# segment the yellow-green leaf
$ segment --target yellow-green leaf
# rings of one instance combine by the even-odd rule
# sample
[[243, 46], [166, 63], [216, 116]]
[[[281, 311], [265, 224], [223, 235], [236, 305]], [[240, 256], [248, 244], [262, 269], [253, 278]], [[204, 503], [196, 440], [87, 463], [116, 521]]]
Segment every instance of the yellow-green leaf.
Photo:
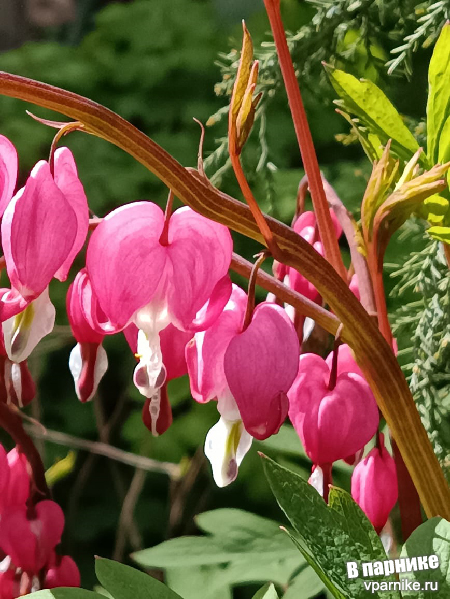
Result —
[[359, 80], [355, 77], [340, 70], [327, 67], [328, 75], [335, 90], [342, 99], [341, 103], [346, 111], [356, 115], [372, 134], [378, 136], [384, 145], [392, 138], [392, 149], [400, 157], [408, 161], [419, 148], [417, 141], [404, 123], [400, 115], [381, 89], [369, 80]]
[[428, 75], [429, 89], [427, 108], [427, 132], [428, 154], [430, 162], [437, 163], [440, 150], [440, 140], [443, 133], [444, 126], [450, 115], [450, 23], [447, 23], [443, 28], [439, 38], [435, 46], [430, 63]]
[[433, 226], [428, 229], [428, 234], [435, 239], [436, 239], [450, 245], [450, 227], [446, 226]]

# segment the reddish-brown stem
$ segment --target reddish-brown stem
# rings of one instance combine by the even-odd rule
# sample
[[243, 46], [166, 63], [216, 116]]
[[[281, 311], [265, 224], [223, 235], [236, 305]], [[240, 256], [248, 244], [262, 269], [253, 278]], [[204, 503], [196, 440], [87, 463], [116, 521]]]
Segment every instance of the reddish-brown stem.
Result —
[[166, 204], [164, 225], [159, 241], [162, 246], [168, 246], [169, 244], [168, 238], [169, 224], [173, 209], [174, 197], [172, 190], [169, 190], [168, 198]]
[[328, 503], [329, 493], [329, 488], [332, 483], [332, 464], [331, 463], [327, 464], [321, 464], [320, 467], [322, 471], [323, 475], [323, 498], [326, 503]]
[[446, 258], [447, 264], [450, 270], [450, 245], [448, 244], [443, 242], [442, 245], [443, 245], [444, 253], [444, 254]]
[[273, 256], [281, 258], [281, 254], [275, 242], [273, 235], [251, 190], [246, 178], [238, 155], [230, 151], [230, 159], [237, 180], [246, 201], [249, 207], [261, 233], [265, 240], [266, 244]]
[[269, 255], [269, 251], [263, 251], [259, 256], [252, 269], [249, 280], [248, 291], [248, 296], [246, 310], [244, 317], [243, 324], [243, 331], [245, 331], [250, 324], [255, 306], [255, 291], [258, 272], [261, 266], [264, 261]]
[[340, 252], [322, 183], [320, 171], [314, 146], [305, 111], [299, 86], [289, 51], [280, 12], [280, 0], [264, 0], [273, 34], [283, 78], [297, 138], [303, 163], [308, 180], [312, 199], [317, 219], [320, 235], [326, 258], [343, 279], [346, 280], [346, 270]]
[[17, 445], [20, 451], [24, 453], [30, 465], [32, 473], [32, 480], [37, 501], [51, 497], [50, 491], [47, 485], [45, 475], [45, 470], [40, 456], [32, 440], [24, 430], [21, 416], [15, 408], [4, 403], [0, 402], [0, 427], [6, 431]]
[[339, 350], [340, 340], [336, 338], [333, 349], [332, 364], [328, 386], [328, 390], [331, 391], [335, 388], [337, 379], [338, 356]]

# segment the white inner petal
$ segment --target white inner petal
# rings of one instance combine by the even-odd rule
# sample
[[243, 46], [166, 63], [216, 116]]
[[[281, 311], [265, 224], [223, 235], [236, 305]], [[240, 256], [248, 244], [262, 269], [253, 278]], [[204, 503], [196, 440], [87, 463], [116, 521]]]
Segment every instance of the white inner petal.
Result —
[[2, 325], [5, 347], [7, 354], [11, 361], [19, 363], [27, 359], [40, 340], [53, 330], [55, 318], [55, 309], [49, 298], [48, 287], [46, 290], [25, 309], [17, 315], [3, 322]]
[[205, 454], [212, 466], [214, 479], [218, 487], [225, 487], [235, 480], [238, 472], [238, 468], [241, 463], [243, 458], [250, 448], [252, 442], [252, 438], [245, 429], [241, 420], [229, 421], [221, 417], [217, 423], [211, 428], [207, 435], [205, 442]]

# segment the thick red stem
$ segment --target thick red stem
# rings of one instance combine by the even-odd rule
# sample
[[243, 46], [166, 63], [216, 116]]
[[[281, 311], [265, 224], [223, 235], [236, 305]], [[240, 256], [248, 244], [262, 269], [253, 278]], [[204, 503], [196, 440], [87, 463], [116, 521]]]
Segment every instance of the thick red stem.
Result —
[[346, 280], [346, 271], [339, 248], [322, 182], [320, 171], [314, 146], [305, 111], [299, 86], [289, 51], [280, 12], [280, 0], [264, 0], [273, 34], [283, 78], [297, 138], [303, 163], [308, 180], [311, 196], [318, 223], [319, 231], [326, 258], [343, 279]]

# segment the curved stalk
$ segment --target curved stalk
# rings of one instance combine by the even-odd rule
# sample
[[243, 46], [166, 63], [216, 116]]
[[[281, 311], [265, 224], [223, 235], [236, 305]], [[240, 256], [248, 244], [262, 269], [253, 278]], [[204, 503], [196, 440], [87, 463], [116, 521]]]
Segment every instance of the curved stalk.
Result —
[[[406, 381], [391, 349], [370, 317], [336, 271], [304, 240], [289, 227], [269, 217], [265, 217], [278, 246], [286, 255], [286, 263], [299, 271], [315, 286], [344, 325], [341, 337], [355, 352], [357, 360], [373, 391], [379, 407], [391, 430], [418, 491], [428, 517], [439, 515], [450, 520], [450, 491], [421, 421]], [[166, 184], [179, 199], [203, 215], [264, 244], [264, 240], [248, 207], [209, 185], [183, 167], [163, 149], [132, 125], [111, 111], [88, 99], [36, 81], [0, 72], [0, 94], [24, 100], [54, 110], [83, 123], [86, 131], [111, 142], [133, 156]]]

